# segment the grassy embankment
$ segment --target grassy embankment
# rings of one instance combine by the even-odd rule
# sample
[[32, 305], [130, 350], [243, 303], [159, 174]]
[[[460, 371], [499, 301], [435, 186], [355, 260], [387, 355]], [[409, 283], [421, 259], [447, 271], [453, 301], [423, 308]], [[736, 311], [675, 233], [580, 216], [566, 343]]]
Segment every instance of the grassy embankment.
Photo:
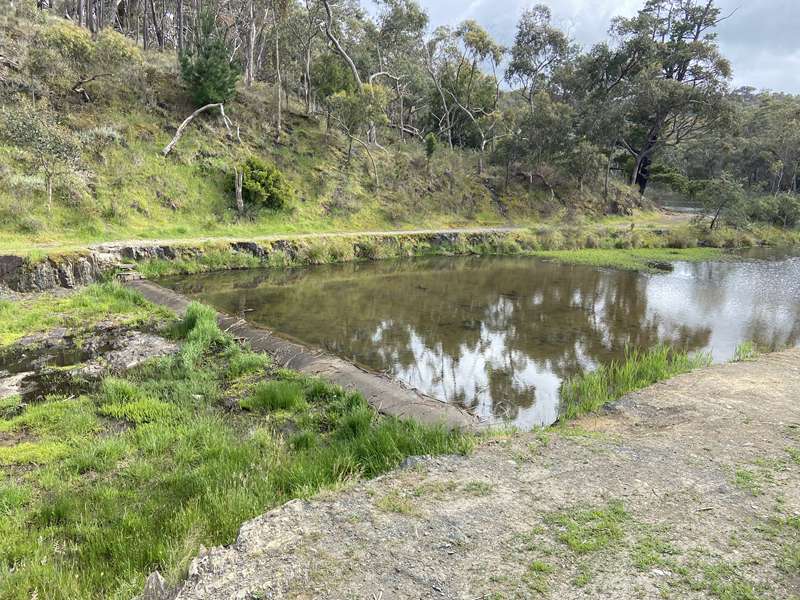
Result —
[[[50, 396], [41, 403], [22, 405], [18, 397], [2, 401], [0, 416], [0, 597], [11, 599], [48, 598], [129, 598], [140, 591], [147, 572], [158, 568], [175, 584], [200, 547], [232, 542], [242, 522], [292, 498], [304, 497], [389, 470], [409, 455], [468, 452], [472, 442], [468, 437], [376, 415], [360, 396], [292, 372], [273, 368], [267, 356], [250, 352], [219, 330], [210, 310], [195, 304], [186, 319], [169, 321], [171, 336], [182, 341], [182, 350], [173, 357], [152, 360], [120, 377], [109, 377], [79, 397]], [[47, 298], [1, 306], [0, 327], [6, 343], [23, 333], [59, 325], [88, 325], [89, 320], [111, 317], [128, 323], [167, 316], [130, 291], [106, 283], [54, 302]]]
[[[153, 278], [177, 274], [189, 274], [218, 270], [264, 267], [279, 268], [353, 261], [437, 255], [527, 255], [574, 264], [651, 271], [659, 270], [660, 264], [672, 261], [701, 261], [721, 258], [726, 249], [748, 247], [764, 242], [778, 246], [797, 244], [800, 240], [790, 232], [761, 231], [762, 237], [756, 238], [736, 230], [724, 230], [705, 235], [696, 228], [684, 225], [667, 230], [638, 230], [603, 227], [541, 227], [481, 235], [458, 234], [448, 243], [434, 243], [422, 236], [400, 234], [389, 236], [358, 234], [351, 236], [324, 236], [288, 239], [289, 243], [275, 247], [271, 241], [256, 242], [263, 251], [263, 257], [232, 249], [229, 242], [216, 241], [187, 246], [187, 252], [175, 259], [157, 259], [142, 261], [138, 268], [145, 276]], [[180, 255], [181, 244], [173, 247]]]
[[[80, 148], [77, 165], [64, 168], [57, 164], [52, 208], [47, 207], [45, 181], [32, 156], [21, 147], [0, 140], [0, 252], [17, 251], [40, 243], [76, 248], [94, 242], [124, 239], [193, 239], [209, 237], [247, 238], [275, 234], [507, 224], [511, 220], [528, 220], [559, 211], [546, 190], [517, 184], [496, 191], [493, 180], [478, 174], [478, 154], [440, 146], [427, 169], [424, 145], [417, 140], [404, 140], [390, 130], [380, 131], [382, 150], [373, 152], [380, 174], [380, 185], [375, 184], [368, 157], [359, 151], [348, 161], [346, 137], [334, 127], [328, 129], [324, 114], [305, 114], [305, 107], [292, 95], [284, 108], [282, 136], [275, 142], [274, 88], [260, 81], [248, 89], [242, 84], [225, 109], [240, 134], [232, 141], [218, 114], [205, 113], [193, 121], [171, 154], [165, 158], [160, 154], [180, 123], [196, 108], [179, 75], [174, 54], [142, 50], [124, 42], [129, 55], [124, 64], [106, 67], [107, 75], [86, 84], [92, 101], [86, 103], [64, 84], [71, 74], [43, 71], [33, 58], [45, 38], [55, 32], [76, 34], [59, 18], [45, 18], [42, 13], [17, 18], [12, 13], [1, 18], [0, 41], [8, 62], [24, 66], [18, 71], [4, 72], [8, 90], [0, 90], [0, 100], [12, 108], [24, 100], [12, 90], [35, 88], [40, 110], [50, 110]], [[284, 211], [254, 210], [238, 216], [230, 180], [234, 169], [251, 155], [277, 164], [297, 193]]]

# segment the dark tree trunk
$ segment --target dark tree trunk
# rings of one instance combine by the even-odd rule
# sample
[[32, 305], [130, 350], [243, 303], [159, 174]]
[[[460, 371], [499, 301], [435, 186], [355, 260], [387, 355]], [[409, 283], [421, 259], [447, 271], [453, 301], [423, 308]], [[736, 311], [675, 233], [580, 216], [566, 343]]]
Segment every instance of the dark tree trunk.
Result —
[[635, 182], [639, 189], [640, 195], [644, 196], [649, 182], [650, 174], [650, 168], [652, 161], [648, 155], [644, 155], [639, 162], [639, 167], [636, 176]]

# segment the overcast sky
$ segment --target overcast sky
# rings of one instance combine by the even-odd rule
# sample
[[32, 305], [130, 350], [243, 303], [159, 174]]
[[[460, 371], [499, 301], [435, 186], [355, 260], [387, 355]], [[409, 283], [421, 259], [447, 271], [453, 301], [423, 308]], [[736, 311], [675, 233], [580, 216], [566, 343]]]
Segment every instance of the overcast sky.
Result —
[[[724, 14], [736, 12], [719, 26], [719, 40], [723, 53], [732, 61], [735, 86], [745, 85], [800, 94], [800, 0], [716, 0]], [[537, 0], [418, 0], [427, 11], [433, 27], [444, 24], [454, 25], [468, 18], [476, 19], [500, 41], [508, 46], [512, 42], [518, 17], [525, 8], [537, 3]], [[632, 14], [644, 4], [644, 0], [539, 0], [551, 8], [556, 23], [584, 47], [605, 39], [611, 17]]]

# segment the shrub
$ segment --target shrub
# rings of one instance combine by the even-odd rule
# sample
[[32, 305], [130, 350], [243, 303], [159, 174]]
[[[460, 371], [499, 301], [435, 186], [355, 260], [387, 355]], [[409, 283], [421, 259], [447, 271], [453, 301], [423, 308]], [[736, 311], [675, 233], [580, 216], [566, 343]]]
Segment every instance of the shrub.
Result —
[[205, 10], [200, 16], [194, 44], [190, 45], [192, 50], [181, 55], [181, 75], [189, 87], [195, 103], [199, 106], [214, 103], [224, 103], [234, 97], [239, 76], [238, 66], [230, 62], [229, 57], [230, 53], [223, 34], [216, 27], [214, 15]]
[[[249, 157], [241, 167], [243, 173], [242, 188], [242, 195], [245, 205], [250, 207], [280, 210], [295, 199], [295, 190], [285, 178], [283, 174], [274, 164], [266, 162], [257, 157]], [[235, 184], [233, 175], [229, 181], [232, 188]]]

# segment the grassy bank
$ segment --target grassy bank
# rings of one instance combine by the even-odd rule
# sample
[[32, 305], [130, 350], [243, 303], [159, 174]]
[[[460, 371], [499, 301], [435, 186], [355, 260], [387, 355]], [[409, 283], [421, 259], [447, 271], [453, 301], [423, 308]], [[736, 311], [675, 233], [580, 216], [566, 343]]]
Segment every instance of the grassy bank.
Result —
[[711, 356], [703, 353], [694, 355], [665, 346], [659, 346], [645, 351], [629, 350], [624, 361], [599, 366], [596, 370], [570, 378], [563, 383], [561, 389], [561, 411], [564, 418], [568, 420], [598, 411], [604, 406], [619, 399], [626, 394], [649, 386], [657, 382], [666, 380], [677, 375], [710, 365]]
[[740, 231], [725, 230], [703, 237], [702, 232], [691, 226], [662, 230], [634, 231], [625, 228], [605, 227], [541, 227], [486, 233], [408, 234], [379, 235], [375, 234], [324, 235], [276, 240], [251, 241], [247, 248], [228, 242], [218, 241], [184, 245], [175, 243], [171, 248], [178, 256], [168, 259], [149, 259], [140, 261], [137, 268], [148, 278], [223, 270], [261, 267], [282, 268], [353, 261], [438, 255], [530, 255], [569, 263], [637, 270], [658, 271], [665, 262], [713, 260], [721, 257], [725, 249], [747, 247], [763, 243], [774, 245], [792, 245], [800, 242], [789, 233], [765, 232], [763, 238], [742, 238]]
[[13, 342], [24, 336], [43, 331], [56, 327], [84, 327], [112, 317], [119, 323], [135, 326], [149, 320], [166, 318], [169, 314], [145, 301], [140, 295], [122, 286], [111, 283], [106, 283], [86, 287], [77, 293], [64, 297], [41, 296], [14, 302], [0, 299], [0, 347]]
[[683, 249], [669, 248], [640, 248], [638, 249], [591, 249], [546, 251], [534, 252], [535, 256], [568, 264], [588, 265], [589, 266], [641, 271], [656, 271], [663, 270], [665, 264], [675, 261], [699, 262], [719, 259], [724, 255], [723, 250], [716, 248], [687, 248]]
[[[274, 367], [266, 356], [248, 351], [218, 329], [210, 310], [195, 304], [185, 319], [170, 326], [170, 335], [183, 343], [178, 355], [152, 360], [120, 377], [106, 377], [98, 388], [77, 397], [50, 396], [43, 402], [23, 406], [17, 398], [3, 401], [0, 433], [0, 598], [129, 598], [140, 591], [146, 574], [159, 568], [175, 584], [201, 547], [233, 542], [240, 523], [286, 501], [387, 471], [409, 455], [468, 452], [470, 438], [377, 415], [359, 395]], [[111, 315], [126, 319], [142, 314], [159, 314], [152, 306], [113, 285], [95, 286], [61, 302], [59, 323], [78, 323], [87, 297]], [[43, 327], [47, 323], [37, 302], [4, 308], [3, 323], [17, 319]]]

